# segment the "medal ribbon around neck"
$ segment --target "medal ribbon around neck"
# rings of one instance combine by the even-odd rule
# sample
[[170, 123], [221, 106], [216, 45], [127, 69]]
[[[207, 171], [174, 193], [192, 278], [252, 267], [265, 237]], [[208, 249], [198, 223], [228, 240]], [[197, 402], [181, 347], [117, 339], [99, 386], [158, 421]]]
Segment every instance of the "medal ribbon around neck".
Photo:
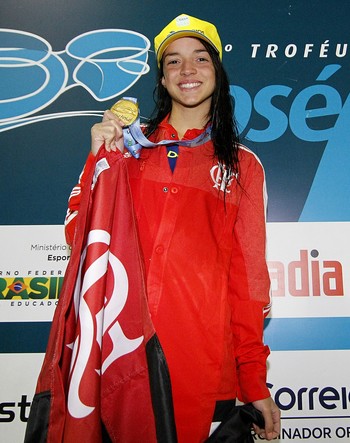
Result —
[[142, 148], [151, 148], [163, 145], [165, 146], [174, 144], [189, 147], [196, 147], [205, 143], [211, 139], [211, 126], [208, 126], [204, 132], [197, 137], [191, 140], [162, 140], [157, 143], [153, 143], [146, 138], [141, 129], [139, 108], [137, 103], [137, 99], [132, 97], [124, 97], [112, 106], [111, 110], [125, 126], [123, 127], [124, 145], [127, 150], [136, 158], [140, 158], [140, 152]]

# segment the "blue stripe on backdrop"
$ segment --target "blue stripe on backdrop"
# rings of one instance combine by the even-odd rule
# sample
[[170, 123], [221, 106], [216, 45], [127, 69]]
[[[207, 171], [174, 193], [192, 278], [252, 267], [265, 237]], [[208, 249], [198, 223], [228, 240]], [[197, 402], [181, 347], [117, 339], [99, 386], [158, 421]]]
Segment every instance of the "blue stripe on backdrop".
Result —
[[[350, 317], [336, 317], [334, 318], [281, 318], [267, 319], [265, 322], [265, 341], [269, 346], [272, 351], [322, 350], [345, 350], [350, 349]], [[5, 323], [0, 323], [0, 353], [45, 353], [51, 322], [7, 322]]]
[[45, 353], [49, 334], [51, 326], [51, 322], [8, 322], [4, 323], [0, 323], [0, 353]]
[[264, 333], [265, 337], [265, 341], [273, 351], [319, 350], [343, 350], [350, 349], [350, 317], [334, 317], [330, 318], [275, 318], [266, 320]]

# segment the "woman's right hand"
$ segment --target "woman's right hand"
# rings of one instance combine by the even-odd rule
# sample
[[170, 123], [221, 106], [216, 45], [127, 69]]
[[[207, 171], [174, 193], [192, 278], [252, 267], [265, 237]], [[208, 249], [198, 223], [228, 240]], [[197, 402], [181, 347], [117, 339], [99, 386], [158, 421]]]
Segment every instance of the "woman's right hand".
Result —
[[104, 144], [107, 151], [113, 151], [120, 150], [123, 154], [124, 150], [124, 141], [122, 129], [123, 123], [114, 115], [112, 111], [108, 110], [104, 112], [102, 122], [96, 124], [92, 127], [91, 132], [91, 151], [93, 155], [96, 155], [102, 145]]

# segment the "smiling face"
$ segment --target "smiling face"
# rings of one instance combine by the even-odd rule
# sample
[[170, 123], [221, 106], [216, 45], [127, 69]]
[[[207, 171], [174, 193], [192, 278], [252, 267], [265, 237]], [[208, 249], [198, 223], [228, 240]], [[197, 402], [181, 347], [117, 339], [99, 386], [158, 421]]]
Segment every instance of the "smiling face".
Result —
[[187, 108], [193, 108], [197, 111], [201, 110], [208, 115], [213, 94], [215, 87], [215, 71], [213, 63], [209, 54], [203, 44], [199, 39], [190, 37], [184, 37], [176, 40], [170, 44], [166, 49], [163, 56], [163, 71], [162, 84], [167, 90], [172, 100], [172, 107]]

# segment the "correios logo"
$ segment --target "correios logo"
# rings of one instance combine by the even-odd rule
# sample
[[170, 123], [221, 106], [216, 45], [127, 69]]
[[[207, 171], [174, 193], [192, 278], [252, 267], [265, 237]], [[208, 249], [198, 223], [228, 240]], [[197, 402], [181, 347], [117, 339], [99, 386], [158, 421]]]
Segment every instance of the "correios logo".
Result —
[[36, 277], [32, 278], [28, 277], [14, 277], [10, 278], [0, 278], [0, 300], [29, 300], [58, 299], [63, 281], [63, 277]]
[[289, 296], [300, 297], [317, 296], [344, 296], [343, 272], [342, 265], [339, 261], [333, 260], [319, 260], [319, 251], [315, 249], [311, 250], [301, 249], [298, 258], [286, 264], [281, 261], [268, 261], [268, 265], [271, 282], [272, 296], [278, 297]]
[[267, 383], [268, 388], [273, 391], [272, 395], [278, 407], [283, 411], [297, 410], [299, 411], [348, 410], [350, 405], [350, 395], [349, 388], [344, 386], [343, 387], [327, 386], [323, 387], [317, 386], [294, 388], [286, 386], [276, 387], [272, 383]]

